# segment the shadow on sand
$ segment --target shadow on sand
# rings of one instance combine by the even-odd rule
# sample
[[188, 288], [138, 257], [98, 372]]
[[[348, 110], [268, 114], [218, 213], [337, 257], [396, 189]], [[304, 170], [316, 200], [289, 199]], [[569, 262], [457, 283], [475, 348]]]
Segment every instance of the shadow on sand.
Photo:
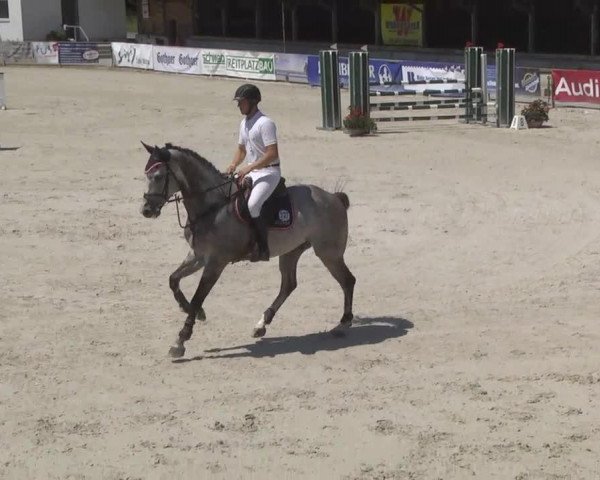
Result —
[[355, 317], [352, 327], [341, 337], [334, 336], [329, 332], [313, 333], [301, 336], [265, 337], [255, 342], [229, 347], [209, 349], [205, 351], [206, 356], [199, 356], [187, 359], [177, 359], [172, 363], [186, 363], [191, 361], [228, 358], [238, 358], [251, 357], [255, 358], [272, 357], [285, 354], [296, 353], [311, 355], [319, 351], [331, 351], [364, 345], [378, 344], [386, 340], [400, 337], [406, 335], [409, 329], [413, 328], [413, 323], [400, 317], [385, 317], [363, 318]]

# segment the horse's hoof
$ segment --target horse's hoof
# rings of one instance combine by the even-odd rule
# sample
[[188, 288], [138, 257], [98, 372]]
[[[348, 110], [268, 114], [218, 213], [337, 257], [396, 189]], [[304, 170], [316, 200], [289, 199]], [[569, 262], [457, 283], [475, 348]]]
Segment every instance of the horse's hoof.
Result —
[[180, 358], [184, 356], [185, 352], [185, 347], [182, 345], [174, 345], [176, 346], [172, 346], [169, 350], [169, 355], [173, 358]]
[[200, 321], [204, 321], [206, 320], [206, 316], [205, 312], [203, 308], [201, 308], [198, 312], [196, 318], [196, 319]]
[[266, 327], [262, 327], [258, 328], [254, 328], [252, 336], [255, 338], [259, 338], [264, 336], [266, 333]]
[[341, 323], [337, 325], [337, 326], [330, 330], [330, 333], [335, 337], [345, 337], [347, 330], [351, 327], [352, 323], [351, 321], [346, 321], [348, 322]]

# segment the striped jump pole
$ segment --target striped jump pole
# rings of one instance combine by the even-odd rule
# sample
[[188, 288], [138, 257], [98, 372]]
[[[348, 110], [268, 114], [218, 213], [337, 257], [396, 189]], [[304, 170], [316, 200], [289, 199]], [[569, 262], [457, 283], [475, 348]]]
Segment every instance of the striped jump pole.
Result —
[[369, 70], [368, 53], [364, 51], [349, 52], [349, 75], [350, 105], [352, 109], [358, 108], [365, 116], [370, 116], [369, 83]]
[[342, 124], [341, 117], [341, 106], [339, 76], [338, 50], [324, 50], [319, 52], [319, 56], [321, 77], [322, 120], [322, 129], [327, 130], [334, 130], [341, 129]]
[[513, 48], [496, 49], [496, 93], [497, 115], [496, 123], [498, 127], [504, 126], [510, 127], [515, 111], [515, 49]]
[[400, 122], [407, 121], [411, 122], [418, 121], [447, 120], [456, 119], [466, 119], [466, 114], [459, 114], [457, 115], [443, 115], [421, 116], [414, 116], [392, 117], [382, 117], [377, 119], [377, 122]]
[[394, 102], [382, 102], [374, 104], [370, 104], [370, 111], [376, 111], [403, 110], [443, 109], [458, 108], [465, 105], [461, 99], [456, 99], [451, 99], [430, 100], [418, 101]]
[[375, 82], [370, 82], [370, 86], [378, 86], [401, 85], [412, 85], [435, 84], [446, 84], [463, 83], [463, 81], [454, 79], [424, 79], [426, 80], [404, 81], [397, 81]]

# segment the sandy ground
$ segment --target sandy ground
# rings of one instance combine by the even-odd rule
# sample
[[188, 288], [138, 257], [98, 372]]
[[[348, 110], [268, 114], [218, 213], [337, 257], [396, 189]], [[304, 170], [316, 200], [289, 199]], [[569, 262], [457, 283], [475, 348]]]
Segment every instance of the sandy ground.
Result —
[[[4, 479], [296, 479], [591, 479], [600, 477], [600, 169], [600, 111], [552, 110], [550, 128], [519, 132], [453, 123], [406, 125], [397, 133], [358, 138], [320, 131], [320, 92], [307, 86], [263, 83], [263, 108], [278, 124], [284, 173], [290, 183], [314, 183], [331, 190], [341, 181], [351, 200], [347, 263], [357, 278], [354, 310], [358, 321], [344, 340], [325, 333], [342, 315], [342, 291], [311, 251], [299, 261], [299, 286], [281, 310], [263, 340], [250, 338], [251, 329], [280, 288], [277, 262], [231, 265], [206, 301], [207, 322], [197, 326], [183, 362], [173, 363], [166, 352], [184, 320], [168, 288], [168, 276], [188, 252], [172, 206], [158, 220], [146, 220], [139, 212], [145, 187], [143, 169], [148, 157], [138, 140], [159, 144], [170, 142], [195, 149], [222, 169], [231, 161], [240, 115], [230, 99], [239, 81], [130, 71], [11, 67], [4, 69], [10, 110], [0, 113], [0, 146], [21, 148], [0, 151], [0, 477]], [[183, 290], [190, 295], [199, 276], [184, 280]]]

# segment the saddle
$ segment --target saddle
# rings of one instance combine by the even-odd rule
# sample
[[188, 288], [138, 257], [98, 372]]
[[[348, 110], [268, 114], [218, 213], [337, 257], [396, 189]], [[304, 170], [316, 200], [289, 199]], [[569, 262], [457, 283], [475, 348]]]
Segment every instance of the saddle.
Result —
[[[265, 202], [261, 210], [261, 218], [270, 229], [285, 229], [290, 228], [293, 222], [294, 218], [292, 205], [288, 190], [285, 184], [285, 178], [282, 177], [274, 191]], [[247, 204], [252, 188], [252, 179], [249, 177], [245, 177], [240, 188], [240, 194], [236, 196], [234, 203], [234, 210], [238, 218], [243, 222], [250, 223], [251, 219]]]

